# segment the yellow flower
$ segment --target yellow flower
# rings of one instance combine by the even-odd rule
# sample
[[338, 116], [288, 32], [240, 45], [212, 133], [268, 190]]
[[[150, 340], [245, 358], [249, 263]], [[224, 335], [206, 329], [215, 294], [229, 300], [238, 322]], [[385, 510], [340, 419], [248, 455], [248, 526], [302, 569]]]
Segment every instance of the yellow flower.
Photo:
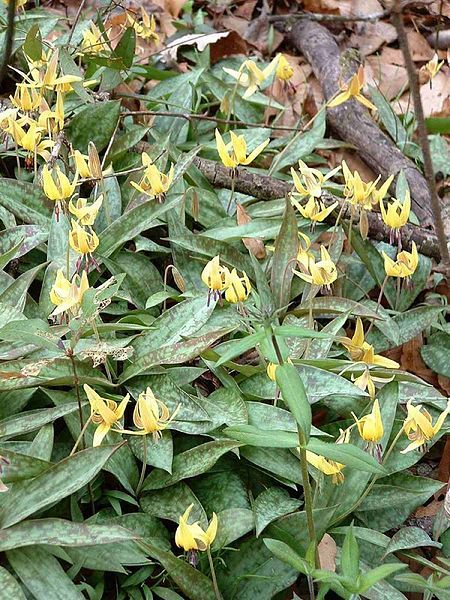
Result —
[[221, 265], [219, 261], [220, 259], [218, 254], [206, 264], [202, 272], [201, 277], [204, 284], [209, 288], [208, 295], [208, 302], [209, 302], [211, 294], [214, 300], [220, 298], [220, 292], [224, 290], [226, 286], [227, 279], [229, 275], [229, 270]]
[[[61, 92], [57, 92], [57, 96], [54, 110], [50, 110], [46, 101], [43, 99], [41, 106], [42, 111], [38, 119], [38, 125], [44, 129], [52, 132], [57, 133], [63, 129], [65, 116], [64, 109], [64, 94]], [[42, 110], [43, 106], [45, 110]]]
[[374, 365], [390, 369], [397, 369], [401, 366], [396, 362], [380, 355], [375, 354], [373, 346], [364, 340], [364, 331], [362, 321], [358, 316], [354, 334], [352, 338], [345, 337], [339, 338], [339, 342], [347, 349], [353, 362], [362, 362], [368, 365]]
[[95, 251], [99, 243], [98, 237], [92, 229], [86, 229], [76, 221], [72, 219], [72, 228], [69, 234], [69, 244], [72, 249], [82, 255], [89, 254]]
[[305, 206], [302, 206], [294, 199], [291, 200], [294, 205], [305, 219], [308, 219], [314, 222], [321, 222], [325, 220], [338, 205], [338, 201], [335, 202], [328, 207], [320, 200], [316, 200], [311, 196], [307, 202]]
[[35, 110], [39, 107], [41, 99], [40, 94], [35, 89], [31, 88], [25, 83], [16, 84], [16, 86], [14, 97], [10, 96], [10, 100], [14, 106], [23, 111], [27, 112]]
[[47, 165], [44, 165], [42, 172], [42, 179], [43, 191], [48, 198], [56, 202], [70, 198], [73, 194], [78, 181], [78, 174], [77, 172], [71, 184], [67, 176], [63, 173], [58, 165], [57, 165], [50, 171]]
[[411, 253], [404, 250], [398, 253], [395, 261], [391, 259], [383, 250], [382, 254], [384, 258], [384, 267], [387, 276], [401, 278], [407, 278], [413, 275], [418, 265], [419, 259], [416, 245], [414, 241], [412, 243]]
[[[16, 10], [26, 5], [27, 1], [28, 0], [16, 0], [16, 4], [15, 6]], [[3, 0], [3, 2], [5, 5], [9, 5], [11, 1], [12, 0]]]
[[139, 396], [133, 412], [133, 422], [139, 431], [126, 431], [126, 433], [140, 435], [152, 434], [154, 439], [161, 438], [161, 431], [167, 428], [178, 412], [180, 405], [177, 407], [171, 417], [168, 407], [160, 400], [155, 397], [150, 387], [147, 387], [146, 391], [139, 394]]
[[299, 247], [296, 259], [299, 264], [307, 271], [309, 271], [309, 266], [311, 259], [315, 259], [313, 255], [309, 250], [311, 245], [311, 241], [309, 237], [305, 234], [299, 231], [298, 233], [299, 239]]
[[303, 161], [299, 160], [300, 177], [297, 173], [294, 168], [291, 168], [291, 173], [296, 191], [301, 197], [320, 198], [322, 194], [322, 188], [326, 182], [340, 170], [341, 166], [335, 168], [325, 175], [320, 170], [308, 167]]
[[326, 475], [332, 475], [332, 483], [337, 485], [341, 484], [344, 480], [344, 476], [342, 471], [345, 465], [328, 459], [320, 455], [318, 455], [310, 451], [306, 450], [306, 457], [308, 462], [313, 466], [319, 470]]
[[99, 446], [104, 438], [114, 425], [122, 419], [127, 405], [130, 398], [129, 393], [123, 398], [119, 405], [113, 400], [103, 398], [88, 385], [84, 384], [84, 389], [91, 406], [91, 419], [94, 424], [98, 425], [95, 431], [93, 439], [93, 446]]
[[235, 168], [239, 165], [249, 165], [265, 148], [268, 144], [270, 140], [268, 139], [259, 145], [247, 156], [247, 145], [244, 136], [235, 134], [234, 132], [230, 132], [231, 141], [226, 145], [219, 131], [216, 128], [215, 133], [218, 154], [225, 167]]
[[377, 110], [373, 104], [363, 96], [361, 92], [364, 86], [364, 69], [362, 65], [359, 68], [357, 73], [351, 78], [349, 82], [341, 85], [341, 92], [326, 105], [330, 108], [335, 107], [353, 98], [371, 110]]
[[286, 58], [283, 54], [278, 54], [278, 61], [276, 69], [276, 77], [282, 81], [287, 81], [291, 79], [294, 73], [294, 69], [289, 63]]
[[371, 398], [375, 397], [376, 390], [373, 377], [372, 379], [369, 368], [365, 368], [364, 372], [359, 376], [353, 380], [354, 385], [363, 391], [367, 390]]
[[65, 93], [72, 90], [72, 83], [82, 81], [82, 77], [71, 75], [67, 75], [57, 76], [58, 66], [58, 51], [54, 51], [47, 64], [45, 72], [43, 74], [36, 68], [32, 69], [30, 73], [33, 79], [32, 86]]
[[89, 284], [86, 272], [84, 270], [81, 277], [76, 274], [70, 282], [64, 275], [62, 269], [59, 269], [54, 283], [50, 292], [50, 299], [53, 304], [56, 305], [56, 309], [52, 312], [51, 316], [56, 316], [65, 312], [69, 313], [73, 316], [77, 316], [79, 311], [84, 294], [89, 287]]
[[84, 155], [78, 150], [74, 150], [73, 154], [71, 155], [75, 164], [75, 167], [82, 179], [102, 179], [102, 173], [100, 161], [97, 151], [94, 144], [90, 141], [89, 146], [88, 155]]
[[432, 423], [432, 418], [428, 411], [420, 405], [414, 406], [411, 400], [407, 404], [407, 416], [403, 424], [403, 430], [411, 442], [401, 453], [406, 453], [423, 446], [428, 442], [439, 432], [443, 425], [447, 416], [450, 412], [450, 400], [448, 401], [447, 406], [438, 418], [434, 426]]
[[276, 381], [276, 370], [278, 366], [279, 365], [275, 363], [269, 362], [266, 369], [267, 375], [271, 381]]
[[217, 534], [218, 522], [217, 516], [214, 512], [206, 532], [199, 526], [199, 522], [195, 522], [191, 524], [188, 523], [190, 513], [191, 513], [194, 504], [191, 504], [180, 518], [178, 527], [175, 534], [175, 542], [177, 546], [183, 548], [185, 552], [201, 550], [202, 551], [206, 551], [212, 544]]
[[159, 201], [163, 201], [166, 193], [171, 186], [174, 176], [174, 167], [172, 164], [168, 174], [161, 173], [145, 151], [142, 155], [142, 163], [145, 168], [142, 178], [139, 184], [135, 182], [131, 182], [131, 185], [140, 192], [150, 197], [156, 197]]
[[435, 77], [442, 67], [445, 61], [443, 60], [439, 63], [439, 58], [437, 53], [434, 53], [433, 58], [424, 65], [420, 70], [424, 70], [428, 72], [431, 80]]
[[405, 198], [403, 204], [398, 200], [396, 199], [388, 205], [386, 209], [382, 200], [380, 202], [380, 207], [382, 218], [385, 224], [393, 230], [397, 230], [404, 226], [408, 222], [411, 204], [409, 189], [405, 194]]
[[352, 416], [354, 417], [358, 430], [359, 434], [364, 441], [377, 444], [382, 438], [384, 434], [384, 429], [381, 417], [381, 413], [378, 399], [375, 399], [371, 413], [362, 417], [359, 420], [352, 411]]
[[225, 298], [228, 303], [236, 303], [245, 301], [251, 292], [251, 284], [248, 277], [244, 271], [242, 277], [238, 276], [236, 269], [233, 269], [226, 277], [226, 281]]
[[99, 195], [96, 201], [89, 205], [88, 206], [87, 199], [79, 198], [74, 205], [71, 199], [69, 205], [69, 210], [78, 220], [81, 225], [85, 226], [89, 226], [93, 225], [103, 201], [103, 195]]
[[141, 6], [141, 21], [139, 21], [133, 16], [129, 13], [127, 13], [127, 17], [129, 24], [133, 27], [135, 31], [137, 36], [146, 39], [153, 39], [157, 42], [159, 41], [159, 37], [156, 31], [156, 23], [154, 15], [149, 15], [145, 10], [143, 6]]
[[308, 267], [309, 271], [309, 275], [295, 270], [294, 273], [304, 280], [311, 284], [321, 287], [323, 286], [329, 289], [331, 284], [337, 279], [337, 269], [335, 264], [332, 260], [327, 250], [324, 246], [320, 246], [321, 256], [321, 260], [317, 262], [315, 261], [314, 257], [310, 258]]
[[228, 68], [223, 68], [224, 71], [235, 79], [236, 79], [238, 84], [246, 88], [247, 88], [243, 96], [246, 99], [252, 96], [270, 76], [276, 68], [279, 60], [279, 56], [276, 56], [267, 67], [261, 70], [252, 60], [248, 60], [244, 61], [238, 71]]
[[13, 118], [9, 116], [6, 130], [12, 137], [17, 146], [21, 147], [31, 155], [36, 154], [42, 156], [45, 160], [49, 160], [50, 156], [49, 148], [53, 146], [54, 142], [50, 140], [42, 140], [42, 136], [43, 128], [39, 126], [36, 122], [31, 119], [26, 120], [29, 129], [25, 130], [24, 126]]
[[107, 33], [103, 34], [97, 25], [91, 22], [89, 28], [83, 32], [83, 39], [81, 45], [81, 51], [87, 54], [97, 54], [102, 52], [106, 52], [109, 50], [109, 46], [106, 40], [108, 39]]
[[343, 191], [344, 196], [348, 202], [353, 205], [369, 211], [372, 210], [372, 206], [377, 203], [373, 199], [373, 192], [376, 188], [376, 182], [370, 182], [366, 183], [362, 181], [361, 177], [357, 171], [351, 172], [345, 161], [342, 161], [342, 166], [345, 183], [344, 192]]
[[380, 204], [384, 198], [389, 189], [394, 177], [395, 176], [391, 175], [386, 180], [377, 190], [376, 186], [380, 178], [379, 176], [375, 182], [374, 181], [374, 186], [372, 190], [372, 205]]

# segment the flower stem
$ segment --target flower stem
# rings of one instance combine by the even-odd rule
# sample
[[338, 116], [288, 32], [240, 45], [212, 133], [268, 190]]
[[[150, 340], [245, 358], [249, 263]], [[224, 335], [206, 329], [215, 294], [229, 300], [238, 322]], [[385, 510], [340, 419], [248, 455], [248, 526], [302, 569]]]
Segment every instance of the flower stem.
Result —
[[75, 453], [78, 446], [82, 438], [84, 438], [84, 434], [87, 428], [91, 421], [91, 417], [89, 417], [89, 418], [84, 425], [70, 453], [70, 457], [71, 456]]
[[143, 437], [143, 455], [142, 466], [141, 470], [140, 477], [136, 490], [136, 496], [139, 496], [142, 486], [144, 482], [146, 469], [147, 465], [147, 437], [145, 434]]
[[223, 600], [223, 598], [219, 589], [216, 576], [213, 559], [211, 553], [211, 551], [209, 545], [208, 545], [207, 549], [207, 553], [210, 569], [215, 595], [217, 600]]
[[228, 213], [235, 195], [235, 181], [236, 175], [234, 167], [231, 171], [231, 192], [226, 211]]
[[316, 536], [313, 512], [313, 504], [312, 495], [308, 471], [308, 466], [306, 455], [306, 439], [304, 434], [299, 427], [298, 430], [299, 449], [300, 459], [300, 464], [302, 480], [304, 491], [304, 499], [308, 530], [310, 542], [316, 543]]

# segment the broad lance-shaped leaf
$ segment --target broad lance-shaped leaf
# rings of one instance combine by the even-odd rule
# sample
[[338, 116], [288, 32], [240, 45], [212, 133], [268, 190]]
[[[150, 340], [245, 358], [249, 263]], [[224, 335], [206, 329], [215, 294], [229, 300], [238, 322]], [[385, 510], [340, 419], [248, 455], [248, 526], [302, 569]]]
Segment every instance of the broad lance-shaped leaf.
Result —
[[386, 470], [371, 456], [358, 447], [351, 444], [337, 444], [324, 442], [315, 438], [311, 438], [305, 448], [310, 451], [329, 459], [344, 464], [349, 467], [372, 473], [386, 474]]
[[33, 183], [15, 180], [16, 179], [0, 178], [0, 204], [8, 210], [21, 221], [25, 223], [45, 227], [49, 226], [51, 215], [51, 211], [41, 187]]
[[276, 381], [280, 389], [282, 399], [288, 407], [298, 424], [300, 429], [308, 442], [309, 439], [312, 419], [311, 410], [302, 381], [294, 365], [285, 362], [283, 365], [279, 365], [275, 371]]
[[[253, 348], [265, 338], [265, 334], [264, 330], [260, 330], [260, 331], [242, 338], [237, 339], [230, 342], [225, 343], [226, 349], [224, 353], [220, 357], [216, 364], [217, 367], [220, 366], [236, 357]], [[214, 349], [220, 353], [220, 346], [219, 348]]]
[[26, 600], [25, 596], [20, 585], [10, 572], [5, 568], [0, 566], [0, 588], [3, 600]]
[[285, 337], [317, 338], [322, 339], [330, 339], [332, 336], [329, 334], [320, 332], [304, 327], [293, 325], [281, 325], [273, 328], [273, 333], [280, 336]]
[[223, 431], [226, 435], [245, 444], [253, 446], [279, 448], [298, 448], [299, 442], [297, 433], [275, 430], [263, 430], [251, 425], [247, 425], [243, 424], [238, 426], [226, 427]]
[[0, 552], [16, 548], [38, 544], [46, 544], [64, 546], [94, 546], [138, 539], [137, 535], [121, 526], [113, 524], [101, 525], [82, 523], [74, 523], [67, 520], [56, 518], [42, 518], [44, 519], [28, 520], [0, 531]]
[[50, 423], [61, 417], [68, 415], [78, 410], [78, 402], [72, 402], [63, 406], [52, 408], [38, 409], [17, 414], [0, 421], [0, 438], [11, 437], [28, 433], [37, 429], [48, 423]]
[[2, 466], [1, 480], [6, 484], [24, 480], [30, 479], [40, 474], [52, 466], [52, 463], [45, 460], [42, 460], [29, 455], [18, 453], [5, 448], [0, 448], [0, 455], [10, 461], [9, 464]]
[[5, 528], [16, 524], [35, 512], [68, 496], [77, 491], [93, 479], [112, 455], [122, 444], [112, 446], [102, 446], [83, 450], [61, 461], [33, 479], [17, 483], [9, 492], [0, 510], [0, 527]]
[[279, 540], [269, 538], [265, 538], [263, 541], [266, 547], [280, 560], [291, 566], [295, 569], [304, 574], [307, 574], [311, 569], [306, 560], [300, 556], [287, 544]]

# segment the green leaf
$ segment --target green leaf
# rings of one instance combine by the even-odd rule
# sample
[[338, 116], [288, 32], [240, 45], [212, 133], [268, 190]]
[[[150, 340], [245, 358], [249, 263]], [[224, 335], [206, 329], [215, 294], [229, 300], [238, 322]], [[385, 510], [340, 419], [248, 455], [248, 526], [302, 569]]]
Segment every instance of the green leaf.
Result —
[[16, 218], [25, 223], [44, 227], [48, 227], [50, 222], [51, 212], [47, 198], [42, 191], [41, 187], [31, 183], [5, 178], [0, 178], [0, 204], [12, 213]]
[[12, 306], [17, 310], [22, 311], [25, 307], [28, 289], [38, 274], [46, 264], [44, 263], [33, 268], [29, 269], [23, 273], [8, 286], [0, 295], [0, 302]]
[[146, 514], [178, 523], [180, 517], [190, 504], [194, 504], [191, 514], [192, 521], [197, 521], [206, 526], [207, 520], [205, 510], [197, 497], [186, 483], [181, 482], [171, 486], [144, 493], [140, 500], [142, 509]]
[[6, 568], [0, 566], [0, 588], [2, 591], [3, 600], [27, 600], [23, 592], [21, 587], [17, 581]]
[[377, 462], [372, 456], [358, 447], [351, 444], [338, 444], [328, 443], [314, 438], [309, 440], [307, 446], [307, 450], [323, 456], [334, 461], [344, 464], [349, 467], [366, 472], [382, 474], [386, 473], [384, 467]]
[[124, 69], [128, 69], [132, 66], [134, 57], [135, 55], [136, 37], [135, 31], [133, 27], [128, 27], [125, 31], [114, 50], [114, 57], [120, 58]]
[[301, 131], [295, 134], [293, 138], [289, 141], [283, 150], [275, 157], [269, 170], [269, 176], [289, 165], [293, 165], [306, 156], [312, 153], [323, 138], [326, 130], [326, 109], [318, 114], [313, 126], [309, 131], [305, 132]]
[[108, 101], [85, 107], [72, 118], [66, 129], [67, 137], [74, 147], [83, 153], [87, 153], [88, 149], [88, 144], [91, 140], [95, 145], [98, 152], [106, 148], [114, 133], [119, 119], [120, 111], [120, 101]]
[[1, 479], [6, 483], [11, 483], [32, 478], [40, 474], [52, 466], [52, 463], [24, 454], [17, 453], [5, 448], [2, 448], [0, 454], [9, 461], [9, 464], [2, 467], [2, 472]]
[[41, 60], [42, 56], [42, 39], [39, 27], [37, 23], [31, 27], [26, 36], [25, 41], [23, 45], [23, 49], [26, 55], [33, 61], [37, 61]]
[[450, 134], [450, 117], [431, 117], [426, 119], [425, 120], [428, 133], [433, 134]]
[[33, 548], [11, 550], [6, 554], [9, 562], [23, 583], [36, 600], [59, 600], [63, 598], [66, 600], [84, 600], [84, 596], [77, 589], [56, 558], [40, 547], [37, 546]]
[[276, 430], [263, 430], [251, 425], [247, 425], [243, 424], [238, 426], [226, 427], [223, 431], [226, 435], [243, 443], [249, 445], [254, 446], [278, 448], [296, 448], [299, 444], [298, 435], [295, 433]]
[[403, 527], [393, 535], [385, 551], [384, 556], [402, 550], [420, 547], [434, 547], [439, 548], [443, 545], [431, 539], [429, 535], [422, 528], [410, 526], [412, 527]]
[[55, 334], [51, 329], [47, 322], [40, 319], [30, 319], [26, 320], [12, 321], [0, 328], [0, 340], [15, 342], [21, 342], [25, 345], [32, 344], [38, 347], [49, 349], [54, 352], [59, 351], [62, 353], [58, 346], [60, 340], [60, 336]]
[[311, 427], [311, 408], [307, 398], [302, 379], [293, 365], [285, 362], [283, 365], [279, 365], [275, 371], [276, 381], [280, 389], [282, 399], [289, 409], [296, 420], [307, 442], [309, 439]]
[[137, 539], [139, 537], [123, 527], [116, 525], [100, 525], [84, 523], [77, 523], [57, 518], [43, 518], [34, 520], [27, 520], [14, 526], [0, 531], [0, 551], [6, 551], [11, 549], [39, 544], [45, 544], [63, 546], [93, 546]]
[[93, 479], [112, 455], [122, 444], [114, 446], [102, 446], [81, 451], [61, 461], [33, 479], [17, 483], [9, 493], [1, 508], [0, 515], [0, 526], [5, 528], [15, 524], [41, 509], [64, 498], [77, 491]]
[[367, 573], [362, 576], [360, 582], [359, 587], [359, 591], [364, 594], [368, 590], [377, 583], [385, 580], [394, 573], [400, 570], [407, 568], [407, 564], [385, 564], [377, 567], [371, 570]]
[[428, 344], [421, 347], [421, 355], [427, 366], [437, 373], [446, 377], [450, 377], [450, 367], [448, 359], [448, 354], [450, 347], [450, 334], [442, 332], [440, 332], [428, 338]]
[[275, 242], [275, 249], [272, 261], [271, 276], [271, 288], [277, 309], [284, 308], [289, 304], [294, 262], [297, 256], [299, 244], [298, 235], [298, 226], [294, 210], [290, 201], [287, 198], [282, 224], [278, 235]]
[[221, 354], [219, 359], [216, 363], [217, 368], [218, 367], [249, 350], [254, 348], [265, 338], [265, 334], [264, 330], [260, 330], [260, 331], [242, 338], [236, 339], [226, 343], [226, 350], [222, 355], [220, 352], [221, 347], [214, 348], [220, 354]]
[[359, 563], [359, 548], [354, 534], [352, 524], [348, 529], [342, 548], [341, 559], [341, 566], [342, 574], [350, 581], [354, 584], [357, 580], [360, 572]]
[[266, 547], [279, 559], [292, 567], [298, 571], [306, 575], [311, 571], [310, 567], [306, 560], [300, 556], [284, 542], [275, 539], [265, 538], [263, 541]]
[[319, 332], [312, 329], [295, 325], [281, 325], [273, 328], [274, 334], [284, 337], [316, 338], [321, 339], [330, 339], [331, 336], [326, 333]]
[[9, 438], [28, 433], [38, 429], [48, 423], [52, 423], [57, 419], [66, 415], [73, 413], [78, 410], [78, 406], [77, 402], [72, 402], [60, 407], [40, 409], [29, 411], [12, 416], [0, 421], [0, 438]]
[[254, 514], [252, 510], [244, 508], [229, 508], [217, 513], [218, 523], [218, 528], [217, 535], [212, 545], [213, 552], [228, 546], [254, 529]]
[[295, 511], [299, 508], [301, 504], [300, 500], [290, 497], [287, 491], [281, 488], [276, 487], [272, 487], [265, 490], [258, 495], [254, 502], [253, 508], [255, 515], [255, 520], [256, 536], [258, 537], [268, 524], [285, 515]]
[[169, 486], [182, 480], [187, 478], [194, 477], [211, 469], [220, 457], [230, 451], [239, 447], [240, 443], [230, 440], [223, 440], [219, 441], [213, 441], [202, 444], [179, 454], [174, 457], [171, 474], [156, 468], [146, 479], [143, 486], [142, 490], [149, 490], [158, 489]]

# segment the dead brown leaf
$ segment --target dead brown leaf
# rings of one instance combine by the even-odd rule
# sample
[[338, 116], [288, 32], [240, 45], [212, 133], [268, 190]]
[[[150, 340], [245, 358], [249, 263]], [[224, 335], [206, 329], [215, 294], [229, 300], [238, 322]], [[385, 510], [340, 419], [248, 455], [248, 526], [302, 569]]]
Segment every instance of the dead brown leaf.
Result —
[[429, 61], [433, 56], [434, 52], [431, 47], [428, 43], [424, 36], [423, 36], [418, 32], [414, 30], [407, 31], [407, 36], [413, 60], [416, 61]]
[[[261, 259], [265, 258], [266, 252], [264, 244], [262, 238], [242, 238], [242, 241], [245, 246], [256, 258]], [[237, 203], [236, 207], [237, 209], [236, 216], [238, 225], [244, 225], [251, 222], [251, 218], [245, 210], [241, 204]]]
[[366, 59], [365, 68], [366, 80], [368, 84], [374, 86], [385, 96], [388, 101], [398, 96], [401, 91], [406, 89], [408, 82], [408, 77], [406, 68], [393, 64], [384, 63], [379, 56], [371, 56]]
[[319, 558], [320, 568], [332, 572], [336, 572], [336, 560], [337, 548], [336, 543], [332, 537], [327, 533], [325, 533], [317, 548]]
[[363, 57], [367, 56], [377, 51], [382, 46], [387, 43], [391, 43], [397, 39], [397, 34], [395, 28], [392, 24], [383, 21], [379, 21], [374, 23], [366, 23], [357, 33], [353, 33], [350, 38], [350, 44], [359, 49], [360, 53]]
[[420, 350], [423, 345], [423, 338], [422, 334], [420, 334], [408, 342], [402, 345], [401, 349], [400, 364], [402, 369], [410, 372], [423, 379], [433, 385], [437, 385], [437, 376], [432, 370], [428, 368], [422, 359], [420, 352]]
[[247, 54], [249, 46], [248, 44], [237, 31], [231, 30], [228, 36], [229, 37], [218, 39], [218, 41], [210, 46], [210, 56], [211, 64], [214, 64], [223, 58], [236, 55]]
[[438, 474], [439, 480], [445, 482], [450, 480], [450, 437], [447, 435], [446, 441], [438, 469]]

